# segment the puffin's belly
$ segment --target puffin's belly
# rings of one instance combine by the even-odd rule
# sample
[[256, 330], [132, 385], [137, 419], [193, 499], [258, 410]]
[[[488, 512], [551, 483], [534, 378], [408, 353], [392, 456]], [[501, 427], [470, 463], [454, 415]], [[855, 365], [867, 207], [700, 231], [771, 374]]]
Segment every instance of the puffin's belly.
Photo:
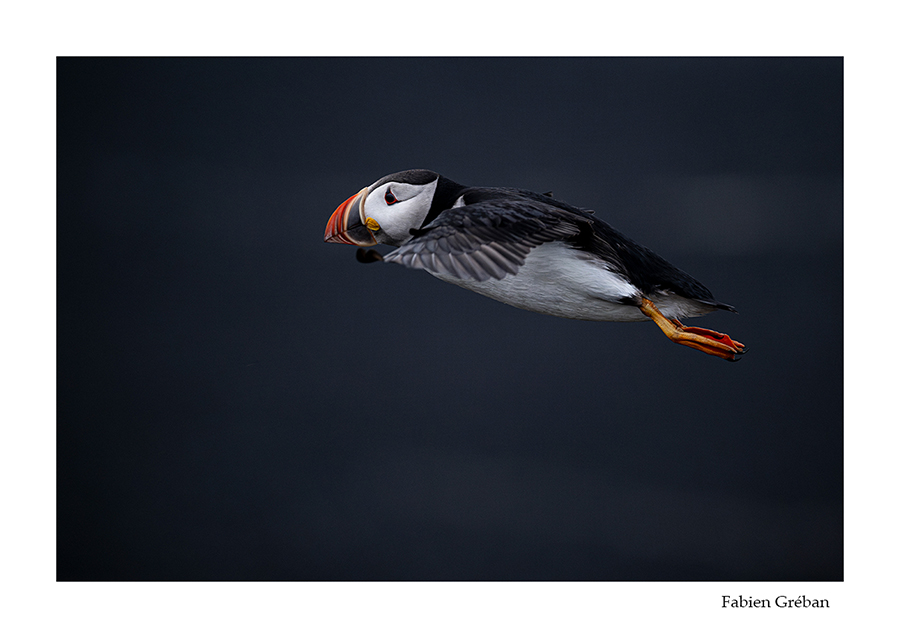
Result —
[[525, 310], [567, 318], [596, 321], [642, 321], [647, 319], [636, 306], [622, 304], [617, 300], [640, 294], [638, 290], [624, 278], [606, 269], [603, 261], [558, 241], [538, 246], [531, 251], [516, 275], [508, 275], [500, 280], [492, 279], [482, 282], [461, 279], [431, 271], [429, 273], [442, 280]]

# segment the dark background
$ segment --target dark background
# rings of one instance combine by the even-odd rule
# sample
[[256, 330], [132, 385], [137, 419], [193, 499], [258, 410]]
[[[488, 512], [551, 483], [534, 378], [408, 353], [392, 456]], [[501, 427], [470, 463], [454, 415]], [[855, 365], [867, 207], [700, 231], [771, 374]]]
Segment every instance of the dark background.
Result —
[[[843, 578], [842, 395], [842, 59], [77, 59], [61, 58], [58, 67], [58, 580], [482, 580], [839, 580]], [[322, 243], [324, 225], [337, 204], [383, 175], [408, 168], [430, 168], [466, 185], [523, 186], [589, 209], [701, 280], [741, 314], [718, 313], [688, 322], [723, 331], [750, 346], [748, 355], [736, 365], [672, 344], [653, 324], [584, 323], [527, 313], [394, 265], [356, 263], [353, 248]]]

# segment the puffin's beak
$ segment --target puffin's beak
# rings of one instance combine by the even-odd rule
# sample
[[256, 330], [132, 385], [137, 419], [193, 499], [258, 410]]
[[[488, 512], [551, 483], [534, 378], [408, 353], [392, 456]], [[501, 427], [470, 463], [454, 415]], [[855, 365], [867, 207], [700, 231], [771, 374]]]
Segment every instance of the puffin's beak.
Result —
[[335, 211], [330, 218], [326, 226], [324, 240], [325, 242], [347, 244], [361, 246], [371, 246], [377, 244], [372, 233], [365, 223], [364, 203], [368, 192], [368, 188], [363, 188], [360, 192], [343, 202]]

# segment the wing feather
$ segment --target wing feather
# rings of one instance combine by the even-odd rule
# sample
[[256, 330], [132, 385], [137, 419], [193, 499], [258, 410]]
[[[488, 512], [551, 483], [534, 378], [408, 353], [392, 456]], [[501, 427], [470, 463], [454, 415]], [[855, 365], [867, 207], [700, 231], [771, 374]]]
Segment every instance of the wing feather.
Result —
[[385, 261], [464, 279], [479, 281], [498, 279], [517, 273], [531, 249], [547, 242], [570, 239], [582, 232], [583, 218], [544, 202], [516, 198], [488, 200], [444, 211], [425, 227], [415, 232], [415, 236], [402, 246], [385, 257]]

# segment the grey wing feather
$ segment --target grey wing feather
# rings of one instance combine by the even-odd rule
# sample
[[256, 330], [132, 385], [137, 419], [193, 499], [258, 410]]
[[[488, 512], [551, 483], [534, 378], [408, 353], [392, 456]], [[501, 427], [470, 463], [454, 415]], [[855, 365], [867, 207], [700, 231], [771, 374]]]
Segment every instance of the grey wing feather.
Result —
[[461, 279], [484, 281], [516, 274], [533, 247], [552, 241], [569, 239], [581, 233], [577, 218], [572, 214], [541, 202], [512, 199], [486, 201], [444, 211], [407, 243], [385, 256], [384, 261], [398, 263], [411, 268], [423, 269]]

